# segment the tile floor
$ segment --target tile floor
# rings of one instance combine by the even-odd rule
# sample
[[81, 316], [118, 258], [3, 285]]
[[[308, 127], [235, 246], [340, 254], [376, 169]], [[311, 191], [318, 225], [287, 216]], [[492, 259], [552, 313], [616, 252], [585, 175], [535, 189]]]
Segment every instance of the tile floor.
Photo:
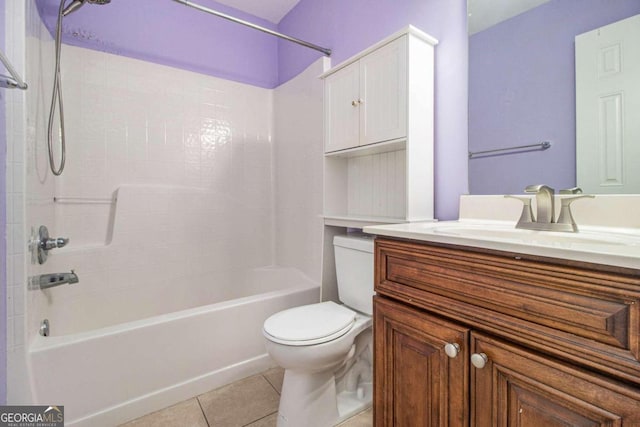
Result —
[[[262, 373], [249, 377], [156, 412], [147, 415], [122, 425], [121, 427], [255, 427], [276, 427], [277, 412], [284, 371], [278, 367]], [[340, 427], [372, 427], [372, 411], [369, 409], [340, 424]]]

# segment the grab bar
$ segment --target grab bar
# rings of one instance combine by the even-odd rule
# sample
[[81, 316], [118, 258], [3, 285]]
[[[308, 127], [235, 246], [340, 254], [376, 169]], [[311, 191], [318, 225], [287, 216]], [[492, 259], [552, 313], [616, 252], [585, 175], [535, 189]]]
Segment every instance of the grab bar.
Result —
[[[521, 150], [531, 148], [538, 148], [541, 150], [545, 150], [551, 147], [551, 142], [547, 141], [544, 141], [536, 144], [518, 146], [496, 149], [481, 151], [473, 152], [469, 152], [468, 155], [470, 159], [475, 156], [494, 153], [504, 152], [515, 151], [515, 153], [522, 152], [514, 150]], [[507, 153], [510, 154], [515, 154], [513, 153]]]
[[112, 204], [118, 201], [116, 197], [110, 198], [96, 198], [74, 197], [58, 197], [54, 196], [53, 201], [58, 204]]
[[0, 87], [8, 88], [12, 89], [17, 88], [25, 90], [29, 87], [22, 79], [19, 74], [11, 64], [7, 58], [1, 50], [0, 52], [0, 61], [9, 72], [12, 77], [1, 75], [2, 79], [0, 82]]

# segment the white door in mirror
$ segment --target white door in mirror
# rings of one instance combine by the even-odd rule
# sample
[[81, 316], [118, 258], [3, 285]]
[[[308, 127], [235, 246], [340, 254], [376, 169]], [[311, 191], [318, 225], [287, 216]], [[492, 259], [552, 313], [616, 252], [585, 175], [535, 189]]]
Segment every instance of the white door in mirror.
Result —
[[577, 184], [586, 193], [640, 193], [640, 169], [637, 165], [640, 157], [640, 76], [640, 15], [631, 17], [575, 37], [576, 57], [576, 132]]

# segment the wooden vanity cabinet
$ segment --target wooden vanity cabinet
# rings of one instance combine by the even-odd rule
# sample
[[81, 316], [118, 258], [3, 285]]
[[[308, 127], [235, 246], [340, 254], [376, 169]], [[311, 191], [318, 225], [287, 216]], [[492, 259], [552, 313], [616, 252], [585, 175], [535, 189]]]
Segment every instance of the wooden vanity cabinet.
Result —
[[452, 246], [377, 238], [375, 253], [374, 344], [374, 418], [376, 426], [529, 426], [640, 426], [640, 359], [639, 348], [640, 312], [640, 273], [636, 270]]

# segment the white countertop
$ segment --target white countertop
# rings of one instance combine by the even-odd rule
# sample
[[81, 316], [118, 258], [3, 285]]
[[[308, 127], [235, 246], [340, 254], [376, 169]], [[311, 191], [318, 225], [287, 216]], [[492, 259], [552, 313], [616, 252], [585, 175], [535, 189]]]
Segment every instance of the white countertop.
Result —
[[640, 269], [640, 230], [636, 228], [625, 228], [582, 226], [578, 233], [553, 232], [515, 229], [515, 222], [469, 219], [462, 219], [458, 221], [423, 222], [370, 226], [364, 227], [363, 232], [384, 236], [489, 249], [555, 258], [579, 261], [637, 269]]

